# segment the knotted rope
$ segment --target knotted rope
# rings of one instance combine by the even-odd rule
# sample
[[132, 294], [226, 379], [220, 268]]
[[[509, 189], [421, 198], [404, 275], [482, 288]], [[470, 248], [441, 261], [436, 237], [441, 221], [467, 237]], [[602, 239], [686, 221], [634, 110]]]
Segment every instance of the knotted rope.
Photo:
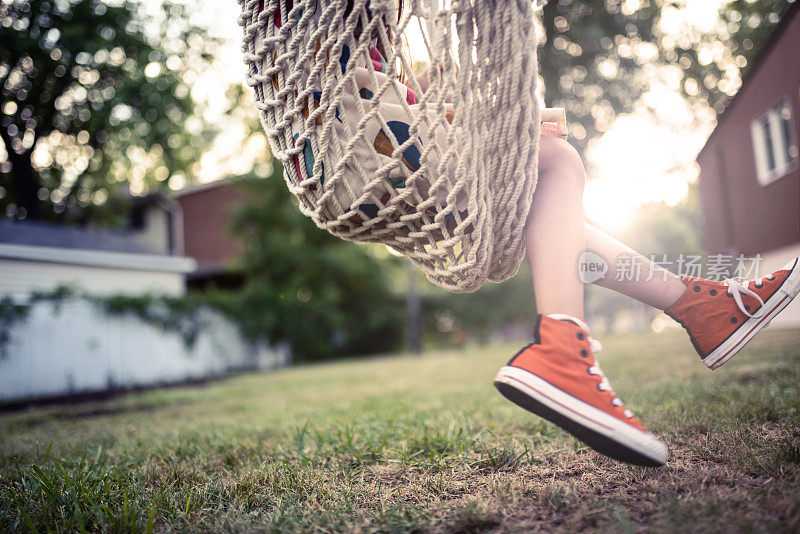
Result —
[[[536, 36], [532, 0], [411, 0], [399, 20], [395, 0], [340, 0], [240, 0], [247, 84], [254, 89], [256, 104], [274, 156], [284, 164], [287, 187], [298, 200], [300, 210], [322, 228], [344, 239], [383, 243], [408, 256], [437, 285], [455, 292], [475, 291], [486, 280], [503, 281], [517, 272], [524, 252], [524, 231], [537, 179], [537, 159], [541, 111], [537, 94]], [[414, 25], [420, 30], [428, 57], [429, 87], [423, 92], [410, 63], [403, 53], [403, 34]]]

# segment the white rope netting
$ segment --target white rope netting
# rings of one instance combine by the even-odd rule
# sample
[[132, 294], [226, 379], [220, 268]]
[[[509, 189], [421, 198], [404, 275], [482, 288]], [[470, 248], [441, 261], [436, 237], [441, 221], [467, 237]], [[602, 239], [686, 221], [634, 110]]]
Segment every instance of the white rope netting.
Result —
[[[275, 157], [284, 164], [287, 188], [298, 198], [300, 210], [322, 228], [343, 239], [383, 243], [408, 256], [437, 285], [455, 292], [475, 291], [486, 280], [503, 281], [517, 272], [524, 252], [524, 229], [537, 179], [537, 158], [541, 113], [537, 92], [536, 36], [532, 0], [407, 0], [400, 16], [396, 0], [241, 0], [247, 82], [254, 90], [256, 105]], [[428, 58], [427, 89], [403, 51], [404, 36], [413, 30], [421, 35]]]

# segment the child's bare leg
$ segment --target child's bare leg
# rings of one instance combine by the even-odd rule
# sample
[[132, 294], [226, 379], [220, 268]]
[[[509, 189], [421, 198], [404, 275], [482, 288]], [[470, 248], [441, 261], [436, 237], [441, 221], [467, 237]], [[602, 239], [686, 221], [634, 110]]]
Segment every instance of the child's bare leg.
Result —
[[564, 140], [543, 136], [540, 142], [539, 165], [539, 179], [526, 229], [526, 243], [536, 297], [537, 310], [542, 314], [562, 313], [583, 319], [583, 285], [577, 274], [578, 258], [585, 248], [585, 230], [582, 198], [585, 180], [585, 171], [579, 155], [575, 149]]
[[[597, 254], [605, 260], [609, 267], [605, 277], [595, 282], [598, 285], [626, 295], [658, 309], [665, 310], [680, 298], [686, 287], [678, 276], [653, 263], [637, 252], [598, 229], [587, 223], [585, 227], [586, 231], [586, 246], [588, 250]], [[635, 269], [630, 280], [625, 278], [617, 281], [617, 263], [620, 257], [638, 267], [638, 277]]]
[[[563, 313], [583, 319], [583, 285], [578, 275], [578, 263], [581, 253], [587, 249], [601, 256], [609, 265], [608, 273], [597, 284], [629, 296], [658, 309], [665, 309], [678, 300], [686, 288], [677, 276], [653, 264], [647, 259], [593, 226], [585, 223], [582, 200], [585, 177], [585, 171], [578, 152], [564, 140], [542, 136], [540, 144], [539, 167], [539, 179], [526, 229], [527, 250], [532, 272], [538, 311], [543, 314]], [[621, 255], [639, 266], [641, 275], [632, 279], [616, 280], [617, 262]]]

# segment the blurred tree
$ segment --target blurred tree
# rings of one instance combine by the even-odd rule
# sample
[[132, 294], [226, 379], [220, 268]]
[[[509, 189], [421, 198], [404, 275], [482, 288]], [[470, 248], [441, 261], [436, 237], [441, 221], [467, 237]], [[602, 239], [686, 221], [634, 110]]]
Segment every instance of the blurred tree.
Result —
[[643, 64], [658, 57], [658, 51], [652, 43], [660, 9], [646, 0], [635, 10], [622, 9], [620, 0], [551, 0], [544, 7], [542, 17], [547, 39], [540, 50], [540, 71], [545, 83], [545, 102], [549, 106], [566, 108], [570, 124], [570, 141], [581, 151], [585, 150], [589, 140], [607, 130], [617, 114], [631, 111], [635, 102], [647, 87], [647, 80], [642, 71]]
[[[422, 302], [425, 320], [426, 340], [440, 342], [444, 339], [456, 342], [465, 341], [468, 337], [485, 344], [493, 334], [497, 334], [509, 327], [525, 331], [525, 335], [532, 335], [537, 312], [535, 302], [530, 268], [526, 260], [516, 275], [500, 284], [487, 283], [474, 293], [466, 294], [451, 293], [428, 284]], [[514, 330], [510, 335], [515, 336], [520, 331]]]
[[541, 73], [545, 83], [545, 101], [549, 106], [565, 107], [571, 124], [570, 141], [583, 152], [589, 141], [609, 129], [616, 115], [632, 111], [635, 103], [664, 67], [675, 69], [670, 77], [675, 90], [680, 90], [690, 104], [721, 113], [727, 100], [738, 90], [741, 70], [748, 65], [785, 11], [793, 4], [792, 0], [733, 0], [722, 5], [719, 22], [708, 32], [699, 31], [690, 17], [680, 11], [686, 4], [686, 0], [552, 0], [544, 7], [542, 20], [548, 37], [540, 52]]
[[730, 99], [738, 91], [742, 78], [752, 65], [753, 60], [769, 37], [777, 24], [794, 4], [794, 0], [735, 0], [725, 3], [720, 11], [720, 17], [711, 31], [698, 32], [685, 22], [679, 28], [677, 32], [663, 33], [659, 39], [663, 59], [670, 64], [676, 64], [682, 71], [681, 91], [690, 104], [711, 107], [717, 115], [722, 112]]
[[247, 200], [236, 215], [234, 229], [243, 240], [246, 248], [241, 265], [246, 276], [245, 284], [232, 298], [234, 312], [248, 336], [265, 336], [272, 342], [289, 342], [296, 360], [315, 360], [396, 350], [403, 342], [404, 303], [393, 289], [392, 273], [404, 274], [402, 262], [388, 254], [383, 247], [346, 242], [318, 229], [311, 220], [301, 214], [283, 181], [283, 167], [276, 165], [271, 176], [263, 179], [252, 178], [243, 182], [247, 192]]
[[126, 201], [128, 190], [135, 195], [165, 188], [169, 179], [184, 181], [191, 165], [199, 158], [205, 132], [202, 122], [192, 117], [194, 106], [188, 90], [193, 79], [189, 65], [192, 61], [208, 59], [207, 49], [211, 43], [199, 29], [180, 23], [182, 8], [166, 4], [171, 24], [152, 25], [156, 35], [147, 35], [136, 3], [109, 4], [96, 0], [5, 0], [0, 7], [0, 140], [0, 212], [20, 218], [75, 220], [99, 219], [112, 220], [120, 215], [119, 204]]

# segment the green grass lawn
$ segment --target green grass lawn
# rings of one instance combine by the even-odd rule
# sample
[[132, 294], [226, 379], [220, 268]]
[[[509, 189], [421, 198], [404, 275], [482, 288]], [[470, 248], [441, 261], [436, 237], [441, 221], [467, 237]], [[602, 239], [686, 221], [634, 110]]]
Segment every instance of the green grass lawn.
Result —
[[519, 346], [472, 347], [466, 350], [308, 366], [240, 376], [203, 386], [146, 391], [105, 401], [0, 414], [0, 531], [142, 530], [377, 531], [527, 531], [531, 530], [678, 531], [799, 531], [800, 522], [800, 331], [775, 330], [765, 332], [731, 363], [712, 373], [700, 363], [683, 332], [605, 338], [600, 361], [616, 392], [649, 429], [668, 443], [672, 455], [665, 468], [640, 468], [613, 462], [591, 451], [554, 426], [508, 403], [491, 387], [494, 375]]

